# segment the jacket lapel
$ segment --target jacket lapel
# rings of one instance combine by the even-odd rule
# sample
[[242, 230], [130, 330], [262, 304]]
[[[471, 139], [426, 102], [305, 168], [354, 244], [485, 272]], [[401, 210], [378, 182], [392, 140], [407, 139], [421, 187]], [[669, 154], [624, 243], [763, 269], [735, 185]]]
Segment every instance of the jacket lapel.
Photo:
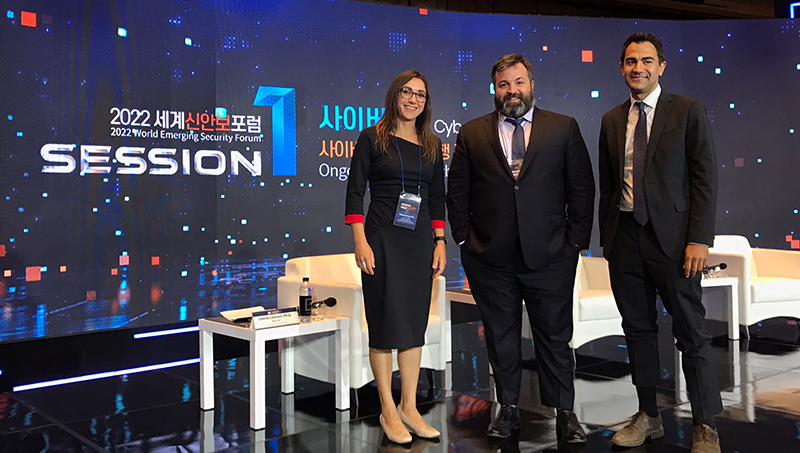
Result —
[[498, 120], [497, 112], [485, 116], [484, 128], [490, 147], [497, 158], [500, 162], [502, 168], [504, 168], [506, 173], [513, 179], [513, 175], [511, 172], [500, 142], [498, 126], [497, 124]]
[[617, 154], [618, 162], [618, 171], [617, 176], [620, 181], [622, 181], [624, 177], [625, 151], [627, 131], [627, 125], [631, 103], [630, 99], [621, 105], [619, 109], [615, 133], [614, 149]]
[[662, 91], [656, 108], [652, 127], [649, 136], [646, 160], [648, 166], [650, 162], [651, 162], [661, 134], [664, 128], [666, 120], [671, 109], [671, 95], [662, 89]]
[[530, 137], [522, 167], [520, 170], [519, 179], [521, 179], [526, 170], [530, 165], [535, 156], [536, 151], [543, 137], [549, 120], [546, 112], [544, 112], [538, 108], [534, 108], [532, 119]]

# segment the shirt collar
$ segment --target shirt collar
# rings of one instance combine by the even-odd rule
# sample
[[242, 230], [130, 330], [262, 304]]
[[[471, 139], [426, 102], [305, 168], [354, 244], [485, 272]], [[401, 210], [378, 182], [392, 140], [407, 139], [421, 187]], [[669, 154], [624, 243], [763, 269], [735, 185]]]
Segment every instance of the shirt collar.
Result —
[[[652, 109], [655, 108], [656, 105], [662, 91], [659, 83], [656, 88], [643, 100], [644, 104]], [[635, 108], [635, 103], [638, 102], [631, 94], [630, 100], [631, 98], [631, 109]]]
[[[534, 109], [535, 108], [530, 108], [523, 116], [523, 118], [530, 123], [532, 123], [532, 117]], [[504, 123], [507, 117], [500, 112], [498, 110], [498, 123], [500, 124]]]

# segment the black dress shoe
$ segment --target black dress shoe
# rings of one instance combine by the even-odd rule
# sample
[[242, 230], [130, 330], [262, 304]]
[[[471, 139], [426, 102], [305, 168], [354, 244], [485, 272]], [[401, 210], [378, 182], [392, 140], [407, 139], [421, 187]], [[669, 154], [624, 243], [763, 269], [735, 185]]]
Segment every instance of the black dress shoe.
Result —
[[586, 442], [586, 435], [575, 414], [575, 413], [569, 410], [557, 410], [556, 429], [558, 440], [568, 443], [582, 443]]
[[513, 430], [519, 428], [521, 421], [521, 417], [517, 407], [508, 405], [503, 405], [497, 418], [490, 426], [487, 432], [487, 436], [501, 438], [508, 438]]

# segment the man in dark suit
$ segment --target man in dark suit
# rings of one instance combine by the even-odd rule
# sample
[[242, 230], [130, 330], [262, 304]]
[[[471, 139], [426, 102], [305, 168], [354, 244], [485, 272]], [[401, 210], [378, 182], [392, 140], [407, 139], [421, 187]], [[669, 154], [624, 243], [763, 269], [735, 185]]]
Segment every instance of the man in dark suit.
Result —
[[660, 377], [657, 338], [656, 292], [673, 318], [673, 332], [678, 348], [683, 354], [683, 366], [695, 424], [692, 453], [719, 452], [719, 442], [712, 417], [722, 410], [720, 394], [709, 358], [710, 337], [704, 327], [705, 310], [701, 302], [701, 270], [707, 265], [708, 247], [713, 243], [717, 186], [716, 160], [711, 129], [704, 106], [697, 100], [662, 90], [658, 82], [666, 67], [663, 46], [658, 37], [649, 33], [638, 33], [629, 37], [623, 47], [619, 64], [632, 98], [603, 115], [599, 144], [600, 205], [598, 210], [601, 242], [609, 267], [612, 289], [621, 315], [633, 377], [639, 399], [639, 413], [611, 439], [614, 444], [628, 447], [641, 445], [647, 437], [661, 437], [664, 433], [656, 402], [656, 386]]
[[592, 168], [585, 144], [576, 121], [572, 118], [535, 107], [533, 69], [522, 55], [510, 54], [497, 61], [492, 70], [496, 111], [467, 123], [460, 129], [450, 170], [447, 203], [452, 232], [461, 249], [462, 263], [483, 321], [489, 355], [501, 410], [486, 434], [493, 437], [508, 437], [521, 423], [517, 407], [521, 382], [521, 331], [523, 298], [531, 321], [538, 367], [542, 404], [557, 408], [558, 437], [565, 442], [585, 442], [585, 434], [573, 411], [574, 389], [573, 380], [574, 358], [568, 344], [572, 336], [572, 294], [579, 251], [590, 244], [595, 190]]

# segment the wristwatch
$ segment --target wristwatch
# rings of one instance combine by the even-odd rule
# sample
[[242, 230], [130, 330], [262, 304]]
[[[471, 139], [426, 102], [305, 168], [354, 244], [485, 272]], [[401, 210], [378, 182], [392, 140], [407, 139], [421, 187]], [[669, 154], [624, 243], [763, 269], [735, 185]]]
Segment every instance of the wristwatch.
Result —
[[437, 236], [433, 238], [434, 242], [442, 241], [443, 242], [446, 244], [447, 243], [446, 236]]

